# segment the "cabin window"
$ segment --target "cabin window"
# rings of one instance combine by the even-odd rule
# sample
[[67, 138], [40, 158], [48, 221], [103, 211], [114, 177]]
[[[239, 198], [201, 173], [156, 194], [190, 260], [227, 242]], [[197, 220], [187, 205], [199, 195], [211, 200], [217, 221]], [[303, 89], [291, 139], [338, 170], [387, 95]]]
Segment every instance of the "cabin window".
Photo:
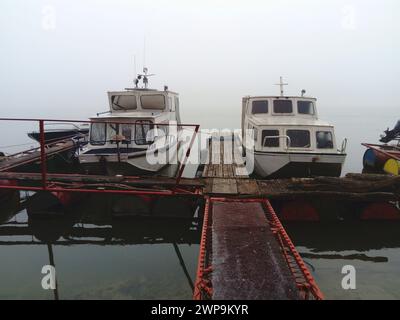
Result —
[[287, 147], [296, 148], [309, 148], [310, 146], [310, 132], [307, 130], [287, 130], [287, 135], [290, 139], [290, 145]]
[[332, 149], [333, 147], [333, 137], [331, 132], [327, 131], [317, 131], [316, 134], [317, 148], [322, 149]]
[[112, 108], [115, 110], [132, 110], [137, 109], [137, 100], [135, 95], [113, 95], [112, 97], [111, 95]]
[[124, 138], [124, 141], [127, 142], [131, 142], [132, 138], [132, 126], [128, 124], [121, 124], [121, 129], [120, 129], [121, 134]]
[[253, 101], [252, 104], [252, 114], [259, 114], [268, 113], [268, 101], [264, 100], [266, 101]]
[[274, 100], [274, 102], [273, 109], [274, 113], [282, 114], [289, 113], [293, 113], [293, 109], [292, 102], [291, 100]]
[[154, 95], [144, 95], [140, 96], [141, 104], [141, 105], [143, 109], [154, 109], [161, 110], [165, 109], [165, 96], [160, 94], [156, 94]]
[[298, 112], [299, 114], [303, 114], [314, 115], [315, 111], [314, 110], [314, 105], [312, 101], [299, 101], [297, 102]]
[[95, 145], [104, 145], [106, 141], [106, 124], [104, 123], [92, 123], [90, 127], [90, 144]]
[[175, 109], [178, 109], [179, 107], [179, 98], [177, 97], [175, 97], [174, 101], [175, 99]]
[[146, 145], [154, 143], [149, 135], [149, 131], [153, 129], [153, 124], [149, 121], [139, 121], [135, 123], [135, 143], [138, 145]]
[[279, 137], [279, 130], [263, 130], [262, 133], [262, 139], [263, 147], [279, 147], [280, 142]]

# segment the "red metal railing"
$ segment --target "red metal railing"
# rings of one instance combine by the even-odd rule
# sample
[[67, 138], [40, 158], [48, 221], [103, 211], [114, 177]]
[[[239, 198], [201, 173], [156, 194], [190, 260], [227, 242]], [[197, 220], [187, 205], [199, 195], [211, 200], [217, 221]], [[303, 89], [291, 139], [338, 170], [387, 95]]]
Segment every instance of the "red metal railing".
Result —
[[208, 236], [208, 229], [211, 228], [211, 221], [210, 217], [211, 205], [212, 205], [209, 197], [206, 197], [206, 201], [205, 205], [202, 231], [199, 251], [197, 272], [196, 276], [196, 280], [194, 288], [193, 299], [196, 300], [211, 299], [212, 295], [212, 286], [211, 281], [208, 276], [212, 270], [208, 260], [209, 254], [207, 249], [207, 245], [209, 245]]
[[384, 145], [374, 144], [362, 143], [362, 145], [368, 148], [370, 148], [389, 157], [397, 160], [400, 161], [400, 148], [395, 146]]
[[[182, 193], [187, 194], [192, 192], [179, 187], [183, 173], [200, 126], [193, 124], [179, 124], [151, 123], [155, 126], [173, 126], [189, 128], [194, 128], [188, 148], [183, 159], [178, 168], [176, 177], [175, 178], [175, 186], [170, 190], [156, 190], [152, 189], [146, 190], [127, 190], [109, 189], [67, 188], [58, 186], [54, 186], [54, 183], [50, 184], [47, 178], [48, 173], [47, 168], [47, 156], [46, 149], [50, 145], [45, 142], [45, 122], [62, 123], [102, 123], [125, 124], [132, 125], [134, 122], [116, 121], [112, 119], [92, 120], [70, 120], [46, 119], [12, 118], [0, 118], [0, 121], [6, 121], [37, 122], [39, 126], [39, 147], [31, 150], [37, 150], [40, 148], [40, 163], [42, 182], [42, 187], [32, 186], [17, 186], [0, 185], [0, 189], [12, 189], [34, 191], [46, 191], [57, 192], [61, 191], [76, 192], [103, 193], [135, 194], [146, 195], [173, 195], [177, 193]], [[5, 167], [1, 171], [7, 171], [11, 168]], [[64, 174], [63, 177], [68, 177], [70, 174]], [[21, 165], [26, 163], [20, 162]], [[20, 151], [20, 155], [24, 153]], [[197, 189], [194, 193], [198, 193]], [[129, 178], [136, 178], [134, 177], [126, 177]]]
[[285, 230], [268, 199], [263, 199], [262, 202], [266, 209], [267, 216], [273, 228], [276, 237], [283, 251], [284, 256], [289, 268], [295, 279], [298, 288], [303, 298], [307, 300], [311, 298], [318, 300], [323, 300], [324, 297], [315, 281], [295, 247]]
[[289, 269], [293, 276], [301, 298], [307, 300], [311, 299], [320, 300], [324, 299], [323, 295], [315, 281], [289, 237], [270, 203], [267, 199], [245, 199], [223, 198], [207, 198], [204, 214], [204, 218], [198, 263], [195, 287], [193, 297], [195, 300], [208, 299], [212, 299], [212, 283], [210, 279], [210, 274], [212, 271], [212, 266], [210, 261], [211, 249], [210, 239], [208, 233], [212, 226], [212, 213], [212, 201], [231, 202], [254, 202], [261, 203], [265, 210], [267, 218], [271, 224], [271, 228], [282, 250], [283, 256], [288, 265]]

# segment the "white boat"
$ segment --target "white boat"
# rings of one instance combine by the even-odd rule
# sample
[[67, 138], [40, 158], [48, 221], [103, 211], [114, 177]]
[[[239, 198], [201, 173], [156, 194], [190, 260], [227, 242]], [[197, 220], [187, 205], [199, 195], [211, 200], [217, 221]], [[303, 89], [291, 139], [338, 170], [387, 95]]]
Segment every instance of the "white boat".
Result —
[[[135, 88], [128, 88], [123, 91], [108, 92], [109, 111], [104, 112], [91, 119], [89, 142], [86, 148], [80, 153], [79, 158], [80, 163], [87, 173], [94, 174], [108, 174], [112, 175], [119, 174], [126, 175], [149, 174], [157, 173], [169, 164], [177, 164], [178, 145], [178, 137], [180, 130], [179, 95], [166, 87], [161, 91], [147, 88], [149, 75], [144, 67], [144, 74], [138, 75], [135, 81]], [[139, 80], [143, 80], [144, 87], [138, 88]]]
[[265, 178], [277, 178], [323, 176], [340, 176], [346, 156], [345, 151], [347, 142], [345, 138], [339, 150], [336, 141], [334, 127], [330, 124], [319, 119], [316, 106], [316, 99], [304, 96], [306, 90], [302, 90], [301, 96], [285, 96], [283, 90], [284, 84], [281, 77], [280, 85], [281, 96], [247, 96], [242, 99], [242, 134], [243, 144], [246, 155], [246, 161], [254, 164], [254, 171], [256, 175]]

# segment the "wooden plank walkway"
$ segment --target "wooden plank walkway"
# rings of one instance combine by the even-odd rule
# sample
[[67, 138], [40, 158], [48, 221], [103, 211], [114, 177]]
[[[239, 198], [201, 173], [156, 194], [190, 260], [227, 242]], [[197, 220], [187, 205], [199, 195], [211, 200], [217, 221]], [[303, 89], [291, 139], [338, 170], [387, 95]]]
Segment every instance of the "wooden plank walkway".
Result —
[[250, 195], [257, 195], [259, 194], [257, 182], [250, 178], [245, 166], [243, 158], [241, 154], [241, 144], [240, 137], [236, 136], [212, 136], [209, 141], [209, 147], [208, 162], [205, 166], [202, 176], [206, 181], [206, 186], [203, 193], [217, 195], [233, 195], [237, 194]]

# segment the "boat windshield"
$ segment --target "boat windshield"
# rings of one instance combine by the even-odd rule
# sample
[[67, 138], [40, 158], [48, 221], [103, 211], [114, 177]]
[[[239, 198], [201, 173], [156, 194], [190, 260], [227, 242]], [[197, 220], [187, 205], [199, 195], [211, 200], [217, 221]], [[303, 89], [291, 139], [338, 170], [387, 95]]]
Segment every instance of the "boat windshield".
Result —
[[277, 114], [280, 114], [293, 113], [293, 109], [292, 102], [291, 100], [274, 100], [273, 103], [273, 112]]
[[298, 101], [297, 104], [298, 112], [299, 114], [303, 114], [314, 115], [315, 111], [314, 110], [314, 105], [312, 101]]
[[288, 137], [290, 138], [290, 146], [288, 147], [295, 148], [310, 148], [310, 131], [306, 130], [287, 130], [286, 132]]
[[268, 113], [268, 101], [266, 100], [262, 101], [258, 100], [252, 102], [252, 114], [259, 114]]
[[140, 96], [141, 107], [144, 109], [154, 109], [161, 110], [165, 109], [165, 104], [166, 106], [165, 100], [165, 96], [161, 94], [155, 94], [153, 95], [144, 95]]
[[333, 147], [333, 140], [332, 133], [328, 131], [317, 131], [316, 134], [317, 148], [322, 149], [332, 149]]
[[132, 110], [137, 109], [137, 100], [136, 95], [112, 95], [111, 98], [112, 108], [115, 110]]
[[153, 134], [152, 128], [153, 130], [154, 126], [151, 121], [148, 121], [144, 120], [142, 121], [137, 121], [135, 124], [135, 143], [138, 145], [145, 145], [152, 144], [153, 142], [153, 138], [151, 134], [152, 132]]
[[90, 144], [95, 145], [101, 145], [105, 144], [106, 140], [106, 124], [104, 123], [92, 123], [90, 127]]

